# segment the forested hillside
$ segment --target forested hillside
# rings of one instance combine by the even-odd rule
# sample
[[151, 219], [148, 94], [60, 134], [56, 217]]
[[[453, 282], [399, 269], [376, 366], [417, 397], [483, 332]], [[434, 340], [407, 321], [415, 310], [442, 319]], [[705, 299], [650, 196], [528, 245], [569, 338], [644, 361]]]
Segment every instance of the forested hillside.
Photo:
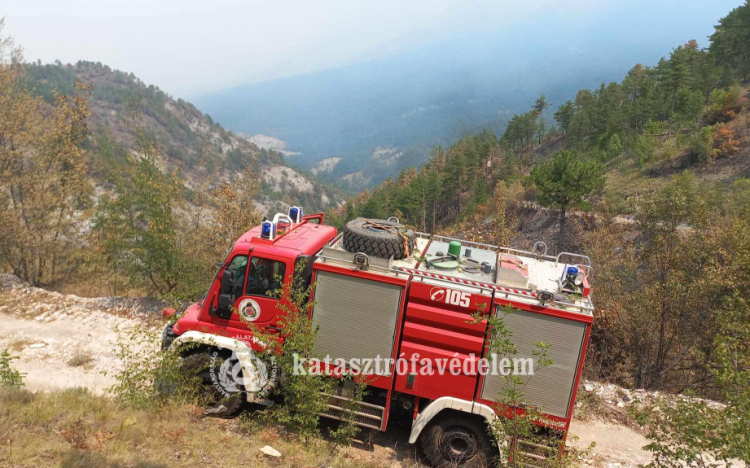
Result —
[[215, 266], [239, 235], [258, 223], [262, 214], [286, 209], [293, 203], [311, 211], [339, 204], [338, 191], [325, 187], [312, 175], [303, 174], [286, 165], [278, 153], [258, 149], [254, 144], [223, 129], [186, 102], [174, 100], [156, 87], [143, 84], [135, 77], [97, 63], [80, 62], [75, 65], [25, 63], [20, 49], [2, 33], [3, 23], [0, 19], [0, 269], [37, 286], [68, 288], [87, 294], [118, 293], [151, 294], [174, 300], [198, 299], [215, 273]]
[[289, 167], [279, 153], [259, 148], [251, 142], [228, 131], [184, 100], [175, 100], [155, 86], [145, 84], [133, 75], [112, 69], [100, 63], [79, 62], [74, 65], [52, 64], [29, 64], [25, 78], [28, 87], [52, 105], [56, 93], [68, 95], [75, 93], [76, 82], [90, 86], [88, 101], [91, 115], [88, 119], [90, 134], [86, 143], [91, 150], [94, 174], [101, 173], [101, 163], [124, 161], [137, 145], [136, 129], [143, 129], [144, 135], [159, 146], [159, 155], [166, 168], [178, 171], [188, 187], [213, 186], [218, 181], [230, 179], [239, 174], [249, 165], [262, 175], [261, 188], [256, 198], [264, 210], [272, 211], [273, 202], [302, 205], [309, 210], [319, 210], [335, 204], [338, 196], [335, 190], [326, 187], [310, 174], [302, 174], [299, 170]]
[[[387, 180], [380, 186], [349, 200], [342, 216], [384, 216], [395, 212], [418, 228], [430, 231], [470, 218], [486, 206], [497, 183], [512, 187], [521, 182], [528, 202], [536, 198], [540, 179], [533, 177], [533, 168], [539, 166], [538, 173], [546, 160], [563, 150], [575, 153], [574, 164], [590, 164], [595, 171], [607, 175], [603, 190], [591, 190], [589, 200], [608, 212], [630, 214], [635, 210], [639, 198], [684, 170], [691, 170], [703, 181], [728, 187], [737, 179], [748, 176], [747, 137], [747, 86], [742, 84], [748, 77], [747, 65], [736, 57], [746, 57], [743, 26], [736, 26], [731, 15], [717, 27], [709, 48], [701, 48], [695, 40], [678, 47], [654, 68], [636, 64], [621, 82], [604, 83], [595, 90], [579, 90], [575, 99], [559, 106], [551, 123], [543, 116], [549, 104], [544, 94], [529, 106], [529, 111], [512, 117], [501, 137], [488, 130], [465, 138], [449, 148], [435, 147], [429, 161], [421, 168], [402, 171], [397, 178]], [[559, 203], [539, 199], [543, 204], [559, 208]], [[567, 208], [591, 206], [587, 203], [576, 203]]]

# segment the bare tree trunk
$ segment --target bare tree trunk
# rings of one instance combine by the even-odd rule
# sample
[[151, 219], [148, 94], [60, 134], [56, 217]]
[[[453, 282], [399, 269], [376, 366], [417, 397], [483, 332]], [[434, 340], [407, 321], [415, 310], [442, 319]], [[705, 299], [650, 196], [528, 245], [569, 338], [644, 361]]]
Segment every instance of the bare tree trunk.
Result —
[[563, 251], [564, 245], [564, 241], [566, 230], [566, 207], [562, 206], [560, 210], [559, 226], [557, 242], [557, 252], [559, 253]]

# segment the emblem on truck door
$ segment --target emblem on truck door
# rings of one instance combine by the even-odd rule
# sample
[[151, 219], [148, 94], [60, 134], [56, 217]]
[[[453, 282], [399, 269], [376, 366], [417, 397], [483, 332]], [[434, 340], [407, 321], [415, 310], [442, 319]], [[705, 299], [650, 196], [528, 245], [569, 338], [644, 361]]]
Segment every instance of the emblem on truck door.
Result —
[[259, 304], [255, 301], [251, 299], [244, 299], [239, 305], [238, 309], [240, 314], [243, 319], [247, 321], [252, 322], [256, 321], [260, 316], [260, 308]]
[[446, 304], [457, 305], [463, 307], [469, 307], [471, 298], [471, 293], [468, 292], [442, 288], [438, 287], [433, 287], [430, 292], [430, 299], [439, 302], [445, 302]]

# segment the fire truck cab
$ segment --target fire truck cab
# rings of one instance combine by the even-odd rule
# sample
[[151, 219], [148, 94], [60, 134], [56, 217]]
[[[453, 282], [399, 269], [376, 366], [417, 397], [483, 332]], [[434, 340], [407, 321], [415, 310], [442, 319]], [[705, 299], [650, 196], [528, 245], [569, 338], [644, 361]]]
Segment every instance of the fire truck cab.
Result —
[[[532, 359], [536, 342], [546, 342], [552, 364], [522, 378], [525, 405], [533, 407], [544, 415], [543, 429], [552, 434], [548, 448], [529, 441], [528, 453], [536, 460], [555, 455], [563, 445], [571, 418], [591, 327], [593, 307], [589, 282], [593, 270], [588, 257], [564, 252], [551, 257], [541, 242], [531, 252], [414, 232], [413, 247], [403, 259], [385, 258], [346, 250], [336, 228], [324, 225], [322, 214], [302, 217], [301, 210], [289, 212], [247, 232], [237, 241], [203, 300], [189, 307], [165, 334], [165, 341], [196, 341], [233, 350], [253, 346], [243, 319], [270, 330], [277, 326], [278, 300], [266, 293], [279, 287], [278, 280], [291, 281], [297, 261], [307, 259], [306, 280], [315, 285], [308, 314], [317, 330], [315, 353], [348, 363], [379, 359], [392, 364], [360, 369], [369, 376], [367, 396], [359, 403], [354, 422], [372, 430], [385, 431], [392, 411], [407, 412], [412, 419], [409, 444], [421, 440], [429, 461], [438, 466], [478, 466], [496, 446], [525, 441], [490, 441], [485, 425], [498, 417], [510, 417], [525, 408], [504, 408], [495, 401], [506, 383], [505, 377], [481, 368], [493, 356], [487, 356], [490, 334], [487, 320], [476, 321], [475, 314], [501, 314], [516, 347], [518, 359]], [[344, 386], [336, 394], [328, 395], [328, 410], [322, 416], [340, 420], [350, 399]], [[243, 364], [243, 373], [253, 374], [252, 363]], [[252, 388], [246, 388], [248, 401], [253, 399]], [[514, 313], [505, 314], [509, 305]]]

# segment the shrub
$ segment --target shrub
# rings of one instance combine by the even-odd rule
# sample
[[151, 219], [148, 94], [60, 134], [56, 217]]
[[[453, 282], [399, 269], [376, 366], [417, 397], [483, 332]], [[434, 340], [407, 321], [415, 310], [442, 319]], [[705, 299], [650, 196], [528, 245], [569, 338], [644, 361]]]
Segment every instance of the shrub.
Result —
[[67, 365], [70, 367], [78, 367], [85, 366], [93, 361], [93, 359], [90, 355], [82, 353], [76, 353], [69, 361], [68, 359]]
[[158, 330], [145, 324], [138, 324], [130, 327], [117, 329], [117, 340], [114, 344], [114, 353], [122, 365], [115, 373], [116, 384], [106, 390], [118, 400], [135, 408], [147, 408], [163, 406], [170, 401], [181, 402], [191, 402], [196, 399], [198, 386], [196, 377], [183, 373], [180, 368], [180, 353], [189, 350], [190, 345], [181, 346], [178, 351], [175, 346], [168, 350], [160, 350], [160, 334]]
[[714, 155], [713, 150], [713, 139], [711, 127], [703, 127], [689, 138], [689, 143], [690, 158], [692, 162], [707, 162], [712, 160]]
[[0, 386], [5, 388], [16, 389], [23, 387], [24, 385], [23, 379], [25, 375], [16, 370], [11, 367], [11, 361], [19, 358], [11, 355], [7, 350], [4, 350], [0, 355]]
[[709, 108], [706, 115], [707, 119], [710, 124], [730, 122], [740, 112], [746, 100], [742, 97], [742, 90], [737, 86], [731, 86], [728, 90], [718, 89], [713, 90], [709, 98]]
[[734, 131], [729, 127], [725, 125], [719, 125], [714, 128], [712, 134], [712, 154], [714, 158], [727, 157], [737, 153], [739, 150], [740, 141], [736, 139]]

